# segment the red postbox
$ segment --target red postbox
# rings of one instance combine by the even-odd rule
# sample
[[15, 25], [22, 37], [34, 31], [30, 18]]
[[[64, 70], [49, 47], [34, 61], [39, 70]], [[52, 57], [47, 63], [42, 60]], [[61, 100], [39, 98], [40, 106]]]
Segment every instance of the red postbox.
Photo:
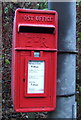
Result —
[[12, 97], [15, 111], [18, 112], [36, 112], [49, 111], [53, 111], [56, 107], [56, 83], [57, 63], [57, 41], [58, 21], [58, 16], [56, 11], [35, 10], [26, 9], [17, 9], [15, 13], [14, 23], [13, 28], [13, 39], [12, 58]]

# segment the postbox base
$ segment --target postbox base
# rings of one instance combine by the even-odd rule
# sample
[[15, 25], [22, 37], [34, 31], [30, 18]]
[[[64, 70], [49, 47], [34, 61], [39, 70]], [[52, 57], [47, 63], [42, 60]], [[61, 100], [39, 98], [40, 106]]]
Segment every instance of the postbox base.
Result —
[[56, 107], [54, 108], [34, 108], [22, 109], [15, 109], [16, 112], [45, 112], [54, 111]]

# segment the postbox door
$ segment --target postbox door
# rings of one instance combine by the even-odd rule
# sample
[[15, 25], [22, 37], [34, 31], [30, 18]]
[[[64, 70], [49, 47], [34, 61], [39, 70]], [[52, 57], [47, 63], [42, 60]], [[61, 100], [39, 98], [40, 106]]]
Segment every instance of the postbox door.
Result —
[[[40, 107], [45, 109], [45, 108], [54, 106], [56, 101], [53, 100], [56, 98], [56, 75], [55, 71], [56, 61], [56, 52], [42, 52], [42, 55], [38, 57], [36, 57], [32, 56], [33, 51], [22, 51], [17, 54], [19, 54], [18, 57], [19, 61], [20, 59], [20, 63], [18, 63], [18, 67], [20, 71], [19, 74], [19, 96], [20, 94], [19, 102], [19, 106], [20, 108], [24, 108], [28, 109], [32, 107], [38, 108]], [[40, 68], [35, 68], [35, 69], [31, 67], [38, 67]], [[37, 71], [37, 75], [36, 77], [36, 73]], [[37, 81], [38, 80], [40, 81]]]

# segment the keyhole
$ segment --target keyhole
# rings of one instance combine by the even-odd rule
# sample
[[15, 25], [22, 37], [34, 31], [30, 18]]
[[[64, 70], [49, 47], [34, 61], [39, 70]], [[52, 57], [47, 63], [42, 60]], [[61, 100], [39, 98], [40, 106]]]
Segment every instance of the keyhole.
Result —
[[25, 78], [23, 80], [25, 83]]

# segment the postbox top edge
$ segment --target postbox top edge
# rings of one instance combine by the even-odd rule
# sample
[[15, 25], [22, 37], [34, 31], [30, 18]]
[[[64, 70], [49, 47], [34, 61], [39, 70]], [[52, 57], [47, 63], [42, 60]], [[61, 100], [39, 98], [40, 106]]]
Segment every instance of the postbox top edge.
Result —
[[44, 10], [32, 9], [27, 9], [21, 8], [17, 8], [15, 12], [16, 13], [20, 13], [18, 12], [22, 13], [26, 12], [25, 13], [27, 12], [28, 13], [35, 13], [48, 14], [57, 14], [57, 12], [53, 10]]

